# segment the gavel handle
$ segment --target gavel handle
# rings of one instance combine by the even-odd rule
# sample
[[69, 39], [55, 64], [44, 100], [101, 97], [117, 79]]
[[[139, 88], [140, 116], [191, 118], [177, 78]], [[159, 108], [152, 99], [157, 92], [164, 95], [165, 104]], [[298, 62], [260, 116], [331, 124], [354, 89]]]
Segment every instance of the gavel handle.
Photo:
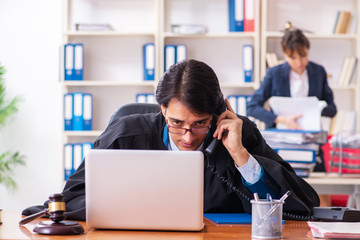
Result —
[[50, 209], [44, 209], [43, 211], [36, 213], [22, 219], [19, 223], [19, 225], [23, 225], [28, 223], [47, 214], [49, 210]]

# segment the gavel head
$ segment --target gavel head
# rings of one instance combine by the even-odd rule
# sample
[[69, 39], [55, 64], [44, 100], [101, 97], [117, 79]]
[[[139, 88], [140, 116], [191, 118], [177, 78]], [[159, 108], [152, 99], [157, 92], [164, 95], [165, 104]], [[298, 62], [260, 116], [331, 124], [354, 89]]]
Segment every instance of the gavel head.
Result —
[[57, 222], [59, 222], [65, 219], [65, 217], [64, 213], [66, 210], [64, 199], [64, 197], [62, 194], [58, 193], [57, 193], [50, 196], [49, 197], [49, 201], [48, 205], [50, 217], [49, 217], [52, 221]]

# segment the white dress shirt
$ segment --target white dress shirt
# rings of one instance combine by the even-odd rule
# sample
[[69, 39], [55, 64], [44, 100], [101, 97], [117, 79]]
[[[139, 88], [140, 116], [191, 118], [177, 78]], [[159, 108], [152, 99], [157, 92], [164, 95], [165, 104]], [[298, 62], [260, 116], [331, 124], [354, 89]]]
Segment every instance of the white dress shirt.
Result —
[[290, 77], [289, 75], [290, 83], [290, 89], [291, 97], [295, 97], [293, 98], [300, 97], [307, 97], [308, 95], [309, 87], [308, 78], [308, 74], [307, 70], [304, 71], [302, 75], [300, 75], [297, 73], [291, 70], [290, 71]]

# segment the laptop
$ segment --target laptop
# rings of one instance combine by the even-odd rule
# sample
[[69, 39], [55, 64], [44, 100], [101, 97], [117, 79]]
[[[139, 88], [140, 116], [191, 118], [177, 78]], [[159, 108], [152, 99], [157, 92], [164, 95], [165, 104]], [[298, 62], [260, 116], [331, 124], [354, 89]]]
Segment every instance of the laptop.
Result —
[[203, 227], [203, 203], [204, 159], [203, 153], [199, 151], [134, 150], [91, 149], [87, 154], [85, 160], [86, 222], [89, 227], [104, 229], [164, 230], [185, 231], [200, 231]]

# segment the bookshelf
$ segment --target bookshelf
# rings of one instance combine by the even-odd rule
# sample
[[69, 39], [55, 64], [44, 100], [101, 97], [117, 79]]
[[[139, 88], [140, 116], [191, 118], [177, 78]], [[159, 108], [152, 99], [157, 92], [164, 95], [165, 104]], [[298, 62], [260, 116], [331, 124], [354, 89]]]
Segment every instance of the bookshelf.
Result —
[[[260, 37], [260, 1], [255, 0], [255, 21], [254, 32], [229, 32], [228, 13], [228, 0], [160, 0], [160, 23], [159, 28], [160, 34], [160, 50], [159, 55], [164, 56], [164, 46], [167, 44], [185, 44], [187, 47], [187, 57], [197, 59], [205, 62], [211, 66], [217, 74], [225, 97], [232, 94], [251, 94], [258, 86], [260, 79], [258, 78], [260, 69], [258, 65], [260, 53], [259, 51]], [[245, 83], [243, 79], [242, 64], [242, 46], [245, 44], [251, 44], [254, 48], [254, 67], [253, 71], [254, 81], [250, 83]], [[201, 24], [207, 26], [207, 34], [201, 34], [189, 35], [183, 34], [176, 34], [171, 32], [171, 24]], [[159, 67], [164, 70], [164, 58], [160, 58]]]
[[[217, 73], [224, 95], [239, 94], [251, 94], [259, 85], [260, 66], [257, 64], [260, 60], [260, 0], [254, 0], [255, 23], [253, 32], [229, 32], [228, 13], [228, 0], [82, 0], [63, 0], [63, 19], [62, 42], [60, 65], [60, 78], [62, 95], [73, 92], [85, 92], [93, 94], [93, 131], [62, 131], [62, 144], [81, 142], [93, 142], [105, 129], [114, 110], [124, 104], [136, 101], [136, 93], [153, 93], [159, 80], [164, 72], [164, 48], [166, 44], [185, 44], [187, 48], [187, 58], [194, 58], [208, 63]], [[82, 43], [84, 47], [84, 77], [82, 81], [65, 81], [64, 70], [64, 45], [68, 43]], [[142, 45], [151, 42], [155, 44], [155, 81], [143, 81], [143, 60]], [[242, 47], [245, 43], [253, 45], [253, 82], [244, 82], [242, 62]], [[171, 24], [199, 24], [206, 25], [208, 30], [206, 34], [177, 34], [171, 31]], [[78, 31], [74, 28], [76, 23], [110, 24], [114, 28], [110, 31]]]
[[360, 81], [358, 72], [359, 64], [357, 68], [350, 84], [345, 86], [338, 84], [342, 65], [345, 57], [351, 56], [360, 57], [360, 39], [357, 33], [359, 33], [359, 18], [356, 19], [356, 26], [355, 33], [334, 34], [334, 27], [336, 20], [337, 11], [347, 11], [360, 13], [360, 2], [356, 0], [320, 0], [316, 1], [306, 0], [297, 0], [293, 1], [281, 0], [261, 0], [261, 42], [260, 47], [261, 51], [260, 64], [260, 80], [265, 76], [267, 67], [266, 62], [266, 53], [271, 52], [275, 53], [279, 59], [283, 59], [283, 54], [281, 49], [280, 42], [282, 36], [285, 23], [289, 20], [294, 27], [302, 29], [310, 41], [309, 60], [323, 65], [329, 76], [328, 80], [329, 84], [333, 91], [335, 102], [339, 111], [353, 110], [357, 112], [357, 130], [359, 130], [360, 123], [359, 119], [360, 105]]

